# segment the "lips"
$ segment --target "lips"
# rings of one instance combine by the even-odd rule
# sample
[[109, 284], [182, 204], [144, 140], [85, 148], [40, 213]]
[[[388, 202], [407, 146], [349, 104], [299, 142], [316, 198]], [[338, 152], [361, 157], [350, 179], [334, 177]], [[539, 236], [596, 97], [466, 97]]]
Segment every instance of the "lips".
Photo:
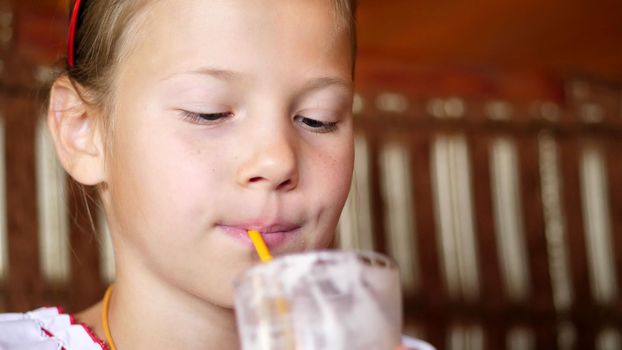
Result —
[[266, 244], [270, 248], [277, 248], [295, 236], [300, 230], [301, 226], [296, 224], [279, 222], [269, 224], [220, 224], [216, 226], [224, 232], [224, 233], [235, 239], [249, 247], [253, 247], [252, 242], [248, 236], [247, 231], [250, 230], [255, 230], [261, 233]]

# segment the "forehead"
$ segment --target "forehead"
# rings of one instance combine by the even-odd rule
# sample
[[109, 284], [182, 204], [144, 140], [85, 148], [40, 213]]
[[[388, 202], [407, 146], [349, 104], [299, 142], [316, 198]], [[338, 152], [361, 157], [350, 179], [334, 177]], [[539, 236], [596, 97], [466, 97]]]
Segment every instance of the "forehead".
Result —
[[132, 69], [147, 70], [152, 74], [164, 76], [205, 66], [234, 70], [250, 74], [268, 74], [275, 78], [281, 75], [327, 73], [348, 79], [351, 72], [351, 45], [348, 30], [335, 12], [334, 0], [158, 0], [145, 9], [144, 18], [136, 33], [128, 63], [136, 66]]

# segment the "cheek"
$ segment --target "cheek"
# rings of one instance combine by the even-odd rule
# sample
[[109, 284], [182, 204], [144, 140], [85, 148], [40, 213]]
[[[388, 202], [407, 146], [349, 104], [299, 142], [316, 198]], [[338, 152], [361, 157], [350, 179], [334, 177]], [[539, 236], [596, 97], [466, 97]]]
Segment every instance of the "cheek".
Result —
[[352, 177], [353, 161], [353, 145], [349, 142], [345, 142], [336, 147], [321, 153], [317, 153], [312, 157], [308, 157], [306, 172], [303, 176], [309, 179], [304, 195], [304, 201], [315, 209], [315, 227], [306, 238], [306, 246], [315, 249], [323, 249], [329, 247], [333, 241], [336, 227], [349, 192]]
[[[222, 177], [222, 169], [215, 167], [223, 162], [218, 159], [217, 152], [209, 153], [181, 138], [172, 131], [142, 129], [127, 136], [132, 139], [126, 140], [120, 134], [117, 146], [122, 146], [123, 152], [118, 154], [111, 163], [111, 195], [115, 196], [113, 203], [118, 206], [117, 214], [124, 217], [125, 224], [136, 228], [142, 226], [148, 231], [160, 231], [180, 228], [182, 224], [186, 230], [192, 231], [192, 224], [198, 227], [203, 224], [200, 218], [205, 217], [207, 210], [215, 205], [215, 198], [211, 195], [220, 187], [218, 179]], [[158, 135], [157, 139], [149, 135]]]
[[326, 149], [322, 152], [315, 153], [313, 157], [308, 157], [308, 162], [309, 174], [302, 174], [310, 177], [311, 187], [311, 191], [318, 194], [318, 199], [324, 203], [324, 206], [338, 216], [348, 195], [352, 176], [353, 162], [353, 145], [349, 138], [345, 138], [343, 142]]

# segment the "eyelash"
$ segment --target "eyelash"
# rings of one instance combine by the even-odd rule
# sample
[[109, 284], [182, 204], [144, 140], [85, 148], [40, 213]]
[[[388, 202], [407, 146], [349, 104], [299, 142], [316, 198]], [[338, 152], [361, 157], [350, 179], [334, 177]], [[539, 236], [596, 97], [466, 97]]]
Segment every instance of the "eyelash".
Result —
[[[213, 125], [220, 122], [224, 119], [230, 117], [234, 114], [230, 112], [214, 113], [198, 113], [187, 111], [181, 111], [183, 118], [197, 124]], [[336, 131], [337, 129], [338, 122], [324, 122], [298, 115], [294, 119], [313, 131], [317, 133], [328, 133]]]
[[208, 125], [215, 124], [222, 121], [224, 119], [232, 116], [234, 114], [230, 112], [214, 113], [198, 113], [187, 111], [181, 111], [183, 118], [197, 124], [206, 124]]
[[324, 122], [317, 120], [298, 115], [294, 118], [309, 128], [314, 132], [319, 133], [328, 133], [336, 131], [337, 129], [338, 122]]

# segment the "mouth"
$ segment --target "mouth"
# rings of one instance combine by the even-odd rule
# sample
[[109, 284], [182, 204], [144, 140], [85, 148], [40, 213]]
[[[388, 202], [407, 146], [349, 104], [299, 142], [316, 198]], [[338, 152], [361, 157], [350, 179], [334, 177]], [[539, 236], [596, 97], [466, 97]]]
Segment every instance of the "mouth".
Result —
[[218, 224], [217, 227], [227, 235], [235, 239], [241, 243], [253, 249], [253, 244], [247, 233], [248, 230], [255, 230], [260, 232], [267, 246], [271, 249], [275, 249], [283, 245], [288, 241], [300, 233], [301, 225], [291, 223], [275, 222], [276, 223], [264, 224]]

